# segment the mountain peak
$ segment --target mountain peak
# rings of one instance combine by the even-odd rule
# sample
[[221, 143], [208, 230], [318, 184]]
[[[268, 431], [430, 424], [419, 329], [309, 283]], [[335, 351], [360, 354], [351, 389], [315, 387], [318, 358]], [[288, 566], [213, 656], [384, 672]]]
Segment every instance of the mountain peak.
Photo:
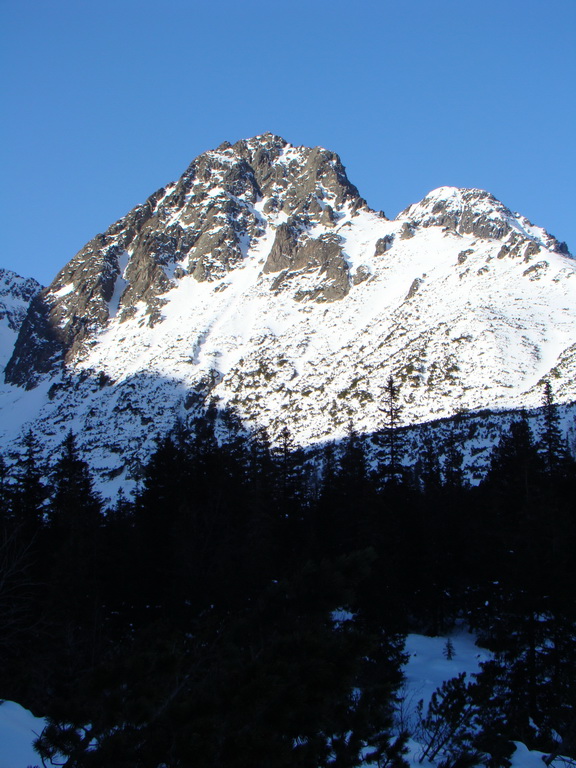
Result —
[[6, 382], [35, 391], [34, 395], [10, 386], [3, 392], [4, 424], [32, 421], [52, 451], [73, 423], [102, 476], [131, 478], [158, 435], [167, 433], [177, 417], [186, 423], [209, 407], [238, 415], [248, 429], [266, 427], [274, 440], [287, 425], [298, 443], [309, 446], [343, 436], [351, 419], [359, 432], [371, 433], [382, 427], [381, 393], [390, 374], [401, 386], [405, 424], [416, 424], [468, 411], [533, 407], [539, 403], [539, 381], [553, 376], [562, 402], [576, 398], [576, 269], [552, 236], [511, 211], [486, 190], [439, 187], [392, 221], [369, 209], [347, 177], [339, 156], [325, 148], [296, 147], [270, 132], [208, 151], [196, 158], [179, 180], [161, 189], [89, 243], [61, 271], [50, 286], [33, 297], [6, 372]]
[[527, 238], [539, 246], [567, 255], [567, 247], [543, 229], [535, 226], [526, 218], [518, 213], [514, 213], [492, 194], [485, 190], [474, 188], [461, 188], [450, 186], [442, 186], [431, 191], [418, 203], [411, 205], [399, 214], [398, 219], [407, 219], [412, 225], [421, 227], [440, 226], [460, 234], [471, 234], [481, 239], [504, 239], [508, 236]]
[[281, 149], [285, 147], [289, 144], [284, 138], [272, 132], [266, 132], [244, 140], [239, 140], [234, 146], [240, 145], [244, 144], [255, 150], [262, 149], [279, 148]]
[[[242, 139], [233, 144], [225, 142], [216, 149], [204, 153], [193, 161], [181, 179], [184, 183], [212, 178], [211, 188], [216, 188], [219, 184], [223, 191], [235, 194], [248, 191], [253, 204], [259, 198], [270, 198], [268, 207], [276, 205], [290, 214], [310, 211], [310, 206], [317, 206], [314, 198], [321, 200], [326, 198], [338, 208], [347, 201], [355, 203], [356, 207], [365, 206], [365, 201], [360, 198], [358, 191], [348, 180], [344, 167], [338, 155], [321, 147], [294, 146], [278, 135], [269, 132], [246, 139]], [[242, 181], [248, 184], [249, 190], [242, 188]]]
[[[177, 182], [157, 191], [146, 201], [87, 244], [58, 274], [50, 287], [35, 298], [22, 333], [6, 370], [6, 380], [26, 387], [35, 386], [41, 375], [76, 357], [84, 348], [84, 340], [118, 314], [123, 321], [137, 313], [140, 302], [145, 305], [149, 324], [159, 322], [165, 294], [181, 278], [190, 274], [197, 282], [216, 282], [244, 264], [248, 252], [265, 236], [284, 223], [289, 229], [293, 256], [308, 232], [318, 226], [333, 228], [339, 218], [368, 207], [349, 180], [338, 155], [323, 148], [294, 147], [278, 136], [267, 133], [231, 144], [227, 142], [197, 157]], [[334, 269], [340, 274], [345, 268], [343, 257], [330, 246], [309, 246], [303, 258], [308, 267], [324, 265], [329, 283]], [[349, 278], [339, 277], [340, 288], [325, 295], [345, 295]]]

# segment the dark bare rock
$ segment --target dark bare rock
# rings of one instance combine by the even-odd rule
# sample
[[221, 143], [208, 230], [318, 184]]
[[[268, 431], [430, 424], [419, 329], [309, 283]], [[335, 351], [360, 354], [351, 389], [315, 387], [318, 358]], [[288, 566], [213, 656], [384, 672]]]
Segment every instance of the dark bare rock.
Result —
[[394, 240], [394, 234], [389, 234], [377, 240], [375, 247], [375, 256], [382, 255], [392, 247]]
[[63, 360], [65, 350], [57, 329], [50, 320], [50, 306], [45, 302], [43, 292], [32, 300], [26, 317], [23, 323], [15, 347], [14, 352], [5, 369], [5, 378], [7, 382], [20, 385], [26, 389], [31, 389], [36, 386], [42, 374], [48, 373], [55, 365]]
[[38, 294], [42, 287], [37, 281], [31, 278], [24, 278], [9, 270], [0, 269], [0, 370], [4, 370], [5, 366], [13, 352], [14, 345], [17, 340], [17, 336], [26, 318], [31, 300]]
[[412, 283], [406, 297], [406, 300], [409, 300], [414, 297], [425, 281], [421, 278], [415, 278]]
[[404, 222], [401, 228], [400, 233], [400, 239], [402, 240], [411, 239], [415, 234], [416, 230], [414, 224], [411, 222]]
[[360, 265], [356, 270], [352, 278], [352, 284], [355, 286], [367, 280], [371, 277], [371, 273], [369, 268], [365, 265]]
[[24, 278], [9, 270], [0, 268], [0, 323], [5, 324], [12, 332], [18, 332], [25, 318], [30, 301], [43, 287], [33, 278]]
[[273, 245], [265, 263], [263, 269], [263, 273], [267, 274], [281, 271], [285, 269], [292, 269], [295, 261], [295, 256], [298, 249], [298, 240], [300, 232], [298, 228], [293, 225], [283, 223], [277, 228]]
[[292, 289], [293, 276], [310, 273], [318, 273], [318, 279], [313, 288], [298, 289], [294, 297], [297, 301], [314, 300], [320, 302], [328, 302], [338, 300], [347, 295], [350, 289], [351, 282], [348, 265], [344, 257], [339, 237], [335, 235], [325, 234], [316, 239], [308, 238], [299, 245], [300, 230], [293, 225], [283, 224], [278, 227], [274, 243], [263, 269], [264, 273], [281, 272], [281, 276], [272, 283], [272, 290]]

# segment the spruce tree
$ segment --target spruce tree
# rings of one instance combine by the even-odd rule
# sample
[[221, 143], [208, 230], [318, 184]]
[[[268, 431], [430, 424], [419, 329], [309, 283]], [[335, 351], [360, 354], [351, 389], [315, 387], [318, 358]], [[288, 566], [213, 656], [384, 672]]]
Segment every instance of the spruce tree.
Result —
[[243, 566], [250, 583], [261, 584], [266, 583], [270, 578], [278, 576], [279, 556], [279, 548], [281, 544], [281, 531], [283, 527], [276, 503], [276, 492], [277, 480], [270, 441], [266, 428], [259, 428], [250, 441], [247, 455], [244, 475], [246, 528], [244, 545], [246, 549]]
[[425, 494], [428, 498], [432, 498], [438, 495], [442, 486], [442, 476], [437, 447], [433, 438], [430, 434], [426, 434], [422, 443], [422, 448], [417, 467], [417, 479], [421, 492]]
[[94, 610], [99, 610], [96, 597], [97, 569], [97, 556], [102, 518], [101, 511], [102, 501], [93, 488], [93, 482], [88, 464], [81, 458], [74, 433], [69, 432], [62, 443], [60, 456], [54, 467], [51, 480], [52, 492], [48, 507], [48, 522], [47, 543], [53, 548], [51, 583], [53, 601], [67, 613], [66, 618], [72, 623], [87, 620], [93, 621], [95, 617]]
[[[141, 586], [140, 600], [142, 611], [141, 621], [155, 616], [172, 603], [173, 572], [176, 565], [173, 549], [175, 521], [183, 504], [187, 502], [189, 485], [184, 449], [178, 444], [172, 435], [166, 435], [158, 440], [156, 449], [143, 469], [142, 488], [134, 502], [134, 533], [137, 550], [137, 559], [135, 566]], [[185, 546], [189, 541], [185, 532], [180, 532]]]
[[332, 444], [324, 448], [324, 470], [320, 495], [314, 511], [314, 521], [316, 552], [331, 556], [348, 554], [360, 546], [360, 533], [364, 526], [362, 521], [367, 512], [366, 504], [367, 478], [366, 464], [362, 442], [350, 420], [346, 437], [344, 438], [338, 462], [336, 461]]
[[402, 408], [399, 404], [400, 387], [396, 384], [392, 375], [390, 375], [387, 380], [384, 390], [383, 399], [383, 406], [379, 409], [385, 414], [385, 438], [388, 454], [387, 458], [388, 462], [387, 469], [388, 478], [394, 484], [401, 481], [399, 447], [398, 434], [397, 430], [399, 422], [399, 418]]
[[0, 530], [4, 529], [7, 525], [10, 507], [10, 495], [8, 483], [8, 469], [6, 463], [2, 454], [0, 454]]
[[543, 427], [540, 444], [540, 449], [548, 475], [552, 476], [559, 475], [565, 467], [567, 458], [567, 451], [560, 427], [558, 411], [550, 381], [545, 380], [542, 399]]
[[40, 444], [31, 429], [25, 433], [23, 440], [23, 452], [16, 463], [14, 476], [15, 481], [12, 493], [12, 512], [15, 523], [25, 538], [29, 539], [37, 535], [42, 525], [48, 491], [46, 484], [46, 471], [40, 456]]
[[101, 500], [93, 487], [93, 481], [88, 464], [80, 455], [75, 435], [70, 431], [62, 443], [60, 456], [52, 474], [52, 493], [50, 501], [49, 516], [50, 524], [55, 532], [59, 532], [72, 538], [95, 535], [101, 521]]
[[447, 442], [444, 457], [443, 468], [444, 486], [452, 491], [457, 491], [462, 488], [464, 483], [463, 462], [463, 456], [460, 450], [456, 436], [454, 427], [452, 425]]

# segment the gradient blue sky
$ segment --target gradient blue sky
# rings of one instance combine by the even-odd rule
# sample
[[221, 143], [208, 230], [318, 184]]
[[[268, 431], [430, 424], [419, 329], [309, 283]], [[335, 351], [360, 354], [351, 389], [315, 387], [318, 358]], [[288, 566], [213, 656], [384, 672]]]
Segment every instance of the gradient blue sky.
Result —
[[259, 0], [0, 0], [1, 122], [0, 265], [46, 282], [88, 241], [161, 186], [179, 177], [194, 156], [227, 140], [233, 141], [271, 130], [294, 144], [322, 145], [340, 154], [351, 179], [371, 206], [393, 216], [437, 186], [450, 185], [486, 188], [509, 206], [550, 231], [576, 252], [575, 188], [576, 86], [576, 0], [485, 0], [480, 4], [461, 0], [343, 0], [274, 2]]

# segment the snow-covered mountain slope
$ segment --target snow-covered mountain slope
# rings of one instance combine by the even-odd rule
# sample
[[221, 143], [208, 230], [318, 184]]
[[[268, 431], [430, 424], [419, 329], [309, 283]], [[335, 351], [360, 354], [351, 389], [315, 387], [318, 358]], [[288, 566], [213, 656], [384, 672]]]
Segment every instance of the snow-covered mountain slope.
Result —
[[31, 300], [43, 287], [33, 278], [24, 278], [11, 271], [0, 268], [0, 371], [4, 371], [5, 366], [12, 354], [19, 330], [25, 318]]
[[320, 148], [293, 147], [277, 136], [267, 134], [209, 151], [195, 160], [177, 183], [170, 184], [85, 246], [32, 303], [6, 371], [6, 383], [0, 394], [3, 442], [11, 442], [31, 423], [48, 448], [54, 448], [70, 427], [79, 434], [80, 444], [103, 477], [126, 479], [138, 453], [145, 458], [156, 436], [210, 402], [237, 412], [249, 428], [268, 427], [273, 438], [287, 424], [298, 444], [314, 444], [344, 435], [351, 418], [358, 431], [372, 432], [384, 424], [381, 406], [384, 384], [391, 374], [401, 386], [402, 423], [413, 424], [482, 409], [514, 409], [539, 405], [542, 379], [551, 376], [558, 401], [576, 401], [576, 263], [561, 243], [483, 191], [440, 187], [392, 220], [370, 209], [349, 181], [337, 155]]

